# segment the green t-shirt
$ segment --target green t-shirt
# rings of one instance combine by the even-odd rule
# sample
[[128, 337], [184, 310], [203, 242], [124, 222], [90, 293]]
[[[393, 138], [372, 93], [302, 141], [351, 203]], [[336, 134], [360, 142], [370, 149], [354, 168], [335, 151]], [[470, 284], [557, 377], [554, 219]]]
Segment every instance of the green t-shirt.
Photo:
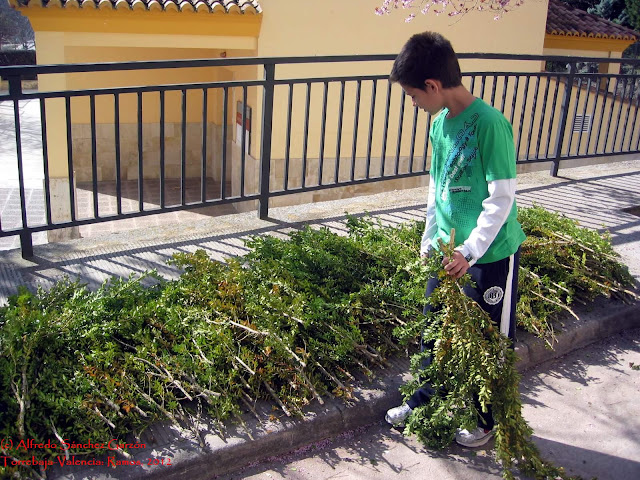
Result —
[[[430, 133], [433, 152], [431, 167], [431, 175], [436, 185], [436, 221], [438, 228], [432, 243], [437, 246], [437, 237], [448, 243], [451, 229], [456, 229], [455, 241], [456, 245], [462, 244], [476, 226], [478, 218], [483, 209], [482, 202], [489, 197], [488, 182], [496, 180], [516, 178], [515, 152], [512, 127], [500, 111], [476, 98], [473, 103], [458, 115], [452, 118], [446, 118], [448, 110], [444, 109], [433, 122]], [[478, 263], [489, 263], [505, 258], [516, 252], [525, 237], [517, 218], [515, 199], [508, 217], [492, 244]]]

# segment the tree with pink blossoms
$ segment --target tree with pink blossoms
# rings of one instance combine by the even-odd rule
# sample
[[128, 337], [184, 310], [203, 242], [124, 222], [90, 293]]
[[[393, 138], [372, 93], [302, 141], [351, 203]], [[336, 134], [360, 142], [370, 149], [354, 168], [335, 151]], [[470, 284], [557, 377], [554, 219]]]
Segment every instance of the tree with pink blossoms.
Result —
[[525, 0], [383, 0], [382, 5], [374, 10], [377, 15], [389, 15], [393, 10], [400, 9], [407, 10], [408, 14], [405, 20], [407, 22], [412, 21], [418, 13], [425, 15], [430, 12], [436, 15], [445, 14], [451, 17], [463, 15], [475, 10], [493, 13], [495, 20], [501, 19], [502, 15], [523, 4]]

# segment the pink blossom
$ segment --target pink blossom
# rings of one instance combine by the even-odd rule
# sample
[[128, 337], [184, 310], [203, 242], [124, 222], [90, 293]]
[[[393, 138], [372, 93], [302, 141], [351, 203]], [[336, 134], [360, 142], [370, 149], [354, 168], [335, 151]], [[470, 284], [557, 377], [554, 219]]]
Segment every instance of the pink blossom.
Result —
[[[480, 11], [492, 10], [495, 14], [494, 19], [497, 20], [507, 13], [513, 8], [523, 5], [525, 0], [419, 0], [382, 0], [381, 6], [374, 9], [377, 15], [390, 14], [393, 9], [417, 9], [421, 14], [425, 15], [430, 11], [437, 15], [447, 12], [447, 15], [452, 17], [466, 14], [473, 10]], [[405, 19], [406, 23], [414, 20], [417, 15], [416, 13], [410, 13]], [[439, 5], [442, 8], [434, 9], [430, 8], [435, 5]]]

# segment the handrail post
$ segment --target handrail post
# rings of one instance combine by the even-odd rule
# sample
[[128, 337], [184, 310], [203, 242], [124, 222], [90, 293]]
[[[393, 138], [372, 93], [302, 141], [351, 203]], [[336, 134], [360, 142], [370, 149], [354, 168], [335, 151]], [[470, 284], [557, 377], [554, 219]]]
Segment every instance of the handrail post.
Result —
[[263, 93], [262, 124], [261, 134], [260, 169], [258, 212], [258, 218], [263, 219], [269, 218], [268, 217], [270, 186], [270, 174], [271, 154], [273, 111], [275, 68], [275, 63], [264, 63], [265, 75], [265, 83]]
[[20, 231], [20, 238], [21, 254], [22, 258], [26, 259], [30, 259], [34, 256], [33, 247], [32, 232], [27, 230]]
[[570, 61], [566, 87], [564, 93], [561, 108], [561, 115], [559, 125], [558, 135], [555, 148], [555, 157], [549, 174], [554, 177], [558, 177], [558, 173], [564, 140], [567, 121], [570, 101], [572, 93], [576, 67], [576, 63]]
[[16, 161], [17, 159], [19, 189], [22, 229], [19, 234], [21, 247], [21, 254], [23, 258], [28, 259], [33, 257], [33, 246], [32, 233], [28, 228], [27, 220], [24, 172], [21, 135], [20, 122], [19, 100], [22, 95], [22, 78], [18, 75], [8, 76], [9, 90], [9, 94], [13, 102], [14, 112], [14, 123], [16, 143]]

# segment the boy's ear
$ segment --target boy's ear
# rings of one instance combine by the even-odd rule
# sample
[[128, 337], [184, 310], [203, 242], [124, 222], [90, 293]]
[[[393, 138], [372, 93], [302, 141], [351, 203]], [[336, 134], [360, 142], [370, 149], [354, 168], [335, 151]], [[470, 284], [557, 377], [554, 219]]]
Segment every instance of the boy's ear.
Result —
[[424, 82], [425, 87], [424, 88], [425, 91], [436, 91], [440, 89], [441, 87], [440, 83], [438, 81], [431, 79], [426, 79]]

